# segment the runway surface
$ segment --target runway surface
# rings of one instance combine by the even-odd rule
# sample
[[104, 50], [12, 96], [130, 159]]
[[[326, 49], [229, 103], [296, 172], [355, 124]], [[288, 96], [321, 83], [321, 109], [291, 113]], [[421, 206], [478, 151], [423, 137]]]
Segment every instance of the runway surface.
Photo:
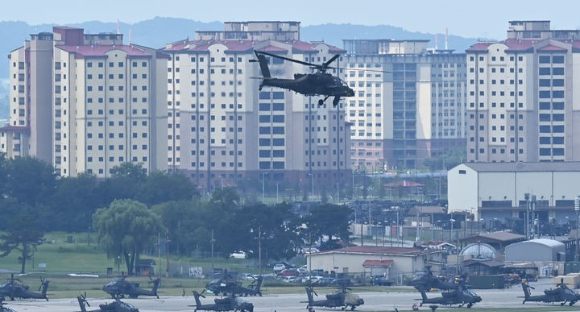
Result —
[[[396, 308], [400, 310], [410, 310], [413, 304], [419, 302], [420, 294], [416, 292], [357, 292], [355, 287], [352, 292], [364, 298], [365, 304], [355, 310], [360, 311], [391, 311]], [[247, 301], [253, 303], [255, 312], [306, 312], [306, 293], [300, 293], [296, 294], [268, 295], [261, 297], [244, 297]], [[522, 302], [523, 292], [520, 285], [507, 289], [473, 290], [484, 299], [473, 307], [501, 307], [506, 309], [539, 306], [547, 307], [551, 305], [539, 303], [527, 303], [523, 307]], [[127, 299], [123, 300], [136, 306], [140, 312], [173, 311], [194, 311], [195, 302], [193, 296], [185, 296], [165, 297], [161, 296], [160, 299], [153, 298]], [[25, 311], [44, 312], [65, 312], [80, 311], [76, 297], [67, 299], [53, 299], [49, 301], [35, 300], [18, 300], [11, 302], [7, 302], [7, 306], [19, 312]], [[532, 294], [540, 294], [543, 290], [553, 285], [552, 277], [530, 284], [536, 288]], [[113, 300], [104, 297], [100, 298], [87, 298], [91, 306], [88, 311], [98, 309], [99, 304], [110, 302]], [[209, 295], [202, 299], [202, 303], [213, 303], [214, 296]], [[316, 311], [340, 311], [340, 309], [317, 308]], [[440, 296], [437, 292], [429, 293], [429, 297]], [[552, 305], [557, 310], [566, 310], [558, 305]], [[424, 307], [420, 309], [426, 311], [431, 309]], [[325, 298], [321, 293], [318, 299]]]

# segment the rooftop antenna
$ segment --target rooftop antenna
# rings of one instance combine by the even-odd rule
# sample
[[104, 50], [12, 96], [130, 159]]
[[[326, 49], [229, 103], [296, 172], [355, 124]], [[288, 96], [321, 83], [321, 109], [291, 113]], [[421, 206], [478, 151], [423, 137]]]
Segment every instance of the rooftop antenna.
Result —
[[435, 50], [438, 50], [438, 34], [435, 34]]
[[448, 50], [448, 29], [446, 26], [445, 39], [445, 50]]
[[132, 41], [132, 29], [129, 29], [128, 38], [129, 45], [131, 45]]
[[116, 34], [120, 34], [120, 20], [117, 20], [117, 25]]

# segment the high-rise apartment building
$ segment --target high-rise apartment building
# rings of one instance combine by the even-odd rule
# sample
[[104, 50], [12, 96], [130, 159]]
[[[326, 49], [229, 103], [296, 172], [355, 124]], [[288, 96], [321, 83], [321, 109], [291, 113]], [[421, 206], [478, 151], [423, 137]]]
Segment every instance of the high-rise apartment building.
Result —
[[[347, 181], [350, 174], [349, 154], [345, 152], [349, 145], [348, 126], [345, 122], [342, 103], [335, 109], [331, 103], [318, 107], [318, 97], [311, 98], [282, 89], [266, 87], [259, 91], [261, 72], [257, 64], [249, 61], [255, 59], [254, 50], [266, 51], [286, 57], [314, 63], [323, 63], [337, 53], [342, 55], [345, 51], [322, 42], [305, 42], [300, 40], [300, 23], [289, 21], [252, 21], [248, 22], [226, 22], [223, 31], [199, 31], [195, 40], [186, 40], [168, 44], [163, 52], [170, 55], [167, 80], [168, 133], [169, 147], [167, 158], [170, 167], [187, 173], [197, 184], [210, 190], [214, 187], [238, 185], [243, 179], [254, 178], [289, 189], [319, 192], [323, 188], [337, 189], [341, 177]], [[311, 69], [302, 65], [276, 58], [269, 58], [270, 71], [273, 77], [287, 78], [296, 73], [308, 73]], [[335, 65], [340, 68], [342, 64], [340, 58]], [[339, 74], [335, 68], [330, 71], [334, 75]]]
[[465, 54], [455, 53], [450, 50], [427, 50], [428, 40], [344, 40], [346, 52], [346, 81], [355, 91], [355, 97], [347, 99], [347, 119], [351, 124], [351, 165], [354, 170], [374, 170], [400, 168], [424, 168], [424, 160], [440, 155], [451, 149], [465, 150], [466, 78]]
[[167, 126], [166, 85], [167, 56], [161, 55], [155, 50], [135, 45], [125, 45], [120, 34], [85, 34], [83, 29], [67, 27], [54, 27], [53, 32], [34, 35], [23, 46], [10, 53], [10, 103], [11, 111], [9, 125], [0, 130], [5, 136], [5, 150], [10, 157], [23, 156], [33, 156], [53, 164], [62, 176], [75, 176], [82, 172], [92, 173], [101, 178], [109, 177], [111, 168], [125, 162], [141, 163], [146, 170], [161, 170], [167, 168], [165, 153], [167, 146]]
[[499, 42], [479, 42], [467, 49], [468, 79], [468, 125], [467, 160], [474, 162], [517, 162], [576, 161], [580, 160], [580, 120], [579, 93], [574, 91], [580, 88], [579, 79], [574, 79], [580, 72], [577, 68], [580, 63], [580, 30], [550, 30], [550, 21], [510, 21], [506, 39]]

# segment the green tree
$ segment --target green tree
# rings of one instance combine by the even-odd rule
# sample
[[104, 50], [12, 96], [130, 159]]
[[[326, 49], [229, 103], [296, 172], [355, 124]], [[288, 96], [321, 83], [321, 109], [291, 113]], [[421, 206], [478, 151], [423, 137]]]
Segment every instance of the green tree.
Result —
[[332, 245], [336, 242], [332, 239], [335, 237], [347, 242], [350, 240], [349, 224], [350, 216], [352, 213], [352, 209], [345, 205], [322, 204], [312, 208], [310, 214], [305, 219], [307, 227], [307, 235], [313, 237], [311, 239], [320, 240], [326, 235], [328, 238], [327, 244], [320, 246], [324, 249], [331, 249], [337, 247]]
[[296, 249], [301, 245], [301, 241], [298, 235], [296, 217], [292, 212], [289, 204], [283, 203], [269, 206], [261, 203], [244, 206], [234, 214], [233, 223], [229, 226], [233, 234], [227, 244], [227, 255], [235, 251], [242, 250], [254, 258], [258, 258], [260, 247], [262, 252], [262, 258], [267, 257], [273, 259], [289, 259], [296, 255]]
[[82, 173], [75, 177], [71, 177], [61, 178], [58, 182], [57, 188], [52, 197], [52, 201], [51, 205], [52, 209], [49, 218], [51, 221], [48, 230], [56, 230], [72, 232], [82, 232], [87, 231], [92, 224], [92, 216], [99, 207], [107, 206], [111, 203], [103, 201], [106, 198], [101, 196], [97, 193], [98, 183], [96, 176], [86, 173]]
[[12, 215], [11, 219], [7, 226], [6, 231], [2, 234], [0, 234], [0, 257], [5, 257], [15, 250], [20, 251], [20, 256], [18, 259], [21, 264], [21, 274], [25, 273], [26, 262], [33, 256], [37, 246], [44, 242], [44, 234], [43, 225], [37, 215], [37, 211], [29, 206], [22, 206], [16, 214]]
[[106, 196], [106, 202], [110, 203], [114, 200], [119, 199], [131, 199], [136, 200], [138, 195], [146, 182], [147, 178], [147, 170], [140, 164], [128, 163], [126, 162], [112, 168], [111, 173], [112, 177], [101, 183], [100, 183], [98, 192], [105, 196]]
[[117, 262], [122, 257], [126, 265], [128, 274], [133, 275], [135, 264], [138, 260], [140, 255], [146, 247], [150, 246], [158, 234], [165, 231], [160, 218], [143, 204], [136, 201], [126, 199], [113, 201], [109, 207], [98, 209], [93, 216], [93, 228], [97, 231], [100, 243], [106, 251], [109, 258], [114, 258]]
[[169, 173], [160, 171], [150, 172], [138, 194], [137, 200], [149, 206], [171, 201], [189, 200], [196, 196], [200, 196], [195, 186], [188, 177], [180, 173]]
[[25, 203], [34, 207], [37, 203], [42, 203], [54, 193], [56, 186], [57, 176], [52, 166], [38, 159], [30, 157], [18, 157], [9, 160], [7, 165], [6, 190], [6, 196], [16, 199], [19, 203]]

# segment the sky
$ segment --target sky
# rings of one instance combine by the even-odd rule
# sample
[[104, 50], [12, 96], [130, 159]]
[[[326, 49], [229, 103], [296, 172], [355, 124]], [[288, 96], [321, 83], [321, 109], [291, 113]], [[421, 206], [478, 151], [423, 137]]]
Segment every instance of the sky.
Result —
[[182, 18], [205, 22], [226, 21], [273, 20], [300, 21], [303, 26], [331, 23], [343, 24], [345, 23], [367, 25], [391, 25], [411, 31], [427, 33], [444, 33], [447, 28], [449, 34], [472, 38], [505, 39], [508, 21], [515, 20], [551, 20], [551, 29], [580, 29], [580, 20], [577, 15], [580, 10], [580, 0], [482, 0], [478, 1], [466, 0], [358, 0], [354, 1], [332, 0], [181, 0], [148, 1], [144, 0], [21, 0], [19, 1], [6, 1], [1, 5], [0, 21], [24, 21], [31, 25], [48, 23], [61, 25], [91, 21], [115, 22], [119, 21], [131, 24], [156, 17], [169, 17]]

